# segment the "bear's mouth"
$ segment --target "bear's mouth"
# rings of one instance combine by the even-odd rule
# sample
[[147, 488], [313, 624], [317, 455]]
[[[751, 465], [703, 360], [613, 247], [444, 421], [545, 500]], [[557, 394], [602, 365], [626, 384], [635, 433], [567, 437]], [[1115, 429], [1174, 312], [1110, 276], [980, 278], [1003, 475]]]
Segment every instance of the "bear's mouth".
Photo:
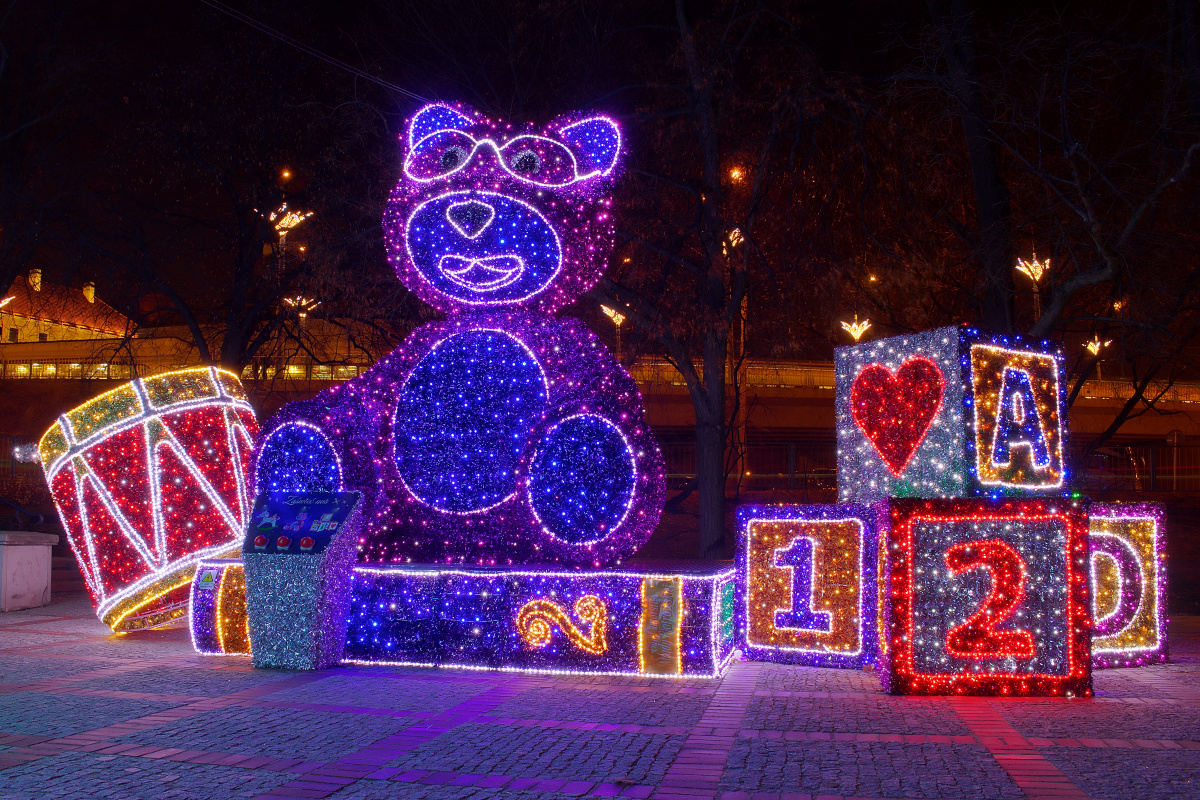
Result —
[[470, 258], [457, 255], [444, 255], [439, 262], [439, 270], [451, 281], [461, 286], [474, 291], [494, 291], [509, 285], [518, 279], [524, 270], [524, 262], [519, 256], [505, 255]]

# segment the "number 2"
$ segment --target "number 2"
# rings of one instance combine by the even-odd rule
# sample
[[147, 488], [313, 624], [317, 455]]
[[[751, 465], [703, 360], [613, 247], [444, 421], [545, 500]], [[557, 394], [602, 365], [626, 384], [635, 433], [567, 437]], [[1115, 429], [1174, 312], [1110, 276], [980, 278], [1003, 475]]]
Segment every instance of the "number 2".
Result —
[[945, 560], [952, 573], [958, 575], [970, 569], [981, 567], [987, 571], [991, 582], [988, 596], [972, 616], [949, 631], [946, 638], [947, 650], [954, 656], [973, 659], [1008, 657], [1031, 658], [1035, 653], [1033, 634], [1026, 630], [996, 630], [997, 626], [1005, 622], [1025, 597], [1025, 571], [1023, 559], [1013, 547], [998, 539], [979, 541], [955, 544], [946, 551]]

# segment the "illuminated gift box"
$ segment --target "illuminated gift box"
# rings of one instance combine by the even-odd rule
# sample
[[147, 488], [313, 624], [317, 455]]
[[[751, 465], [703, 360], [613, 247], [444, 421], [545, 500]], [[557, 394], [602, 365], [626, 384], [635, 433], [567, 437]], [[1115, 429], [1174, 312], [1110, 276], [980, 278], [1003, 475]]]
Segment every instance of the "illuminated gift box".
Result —
[[[376, 566], [359, 564], [353, 571], [344, 662], [545, 672], [708, 677], [723, 674], [731, 660], [735, 644], [734, 571], [731, 567], [702, 567], [656, 572], [631, 568], [583, 572], [559, 570], [501, 570], [471, 567], [447, 569], [430, 566]], [[192, 588], [191, 631], [196, 651], [209, 654], [246, 652], [244, 599], [239, 602], [239, 562], [205, 561]]]
[[1084, 502], [1064, 497], [1020, 500], [894, 500], [881, 503], [881, 526], [886, 522], [887, 576], [884, 613], [888, 652], [881, 675], [886, 690], [899, 694], [1091, 695], [1091, 677], [1087, 523]]
[[40, 439], [39, 453], [54, 501], [100, 620], [117, 632], [163, 625], [185, 614], [194, 567], [198, 560], [225, 552], [235, 553], [250, 506], [249, 484], [254, 440], [258, 432], [254, 412], [236, 375], [211, 366], [177, 371], [126, 383], [64, 414]]
[[1046, 342], [1040, 344], [986, 333], [964, 325], [887, 338], [835, 349], [839, 500], [843, 502], [871, 502], [886, 497], [968, 497], [1066, 493], [1065, 400], [1061, 353]]
[[1168, 661], [1166, 597], [1167, 576], [1165, 542], [1165, 518], [1163, 506], [1155, 503], [1092, 504], [1089, 514], [1089, 541], [1093, 619], [1092, 650], [1092, 668], [1135, 666]]
[[877, 585], [877, 546], [875, 512], [864, 506], [807, 505], [749, 506], [739, 510], [739, 535], [737, 551], [737, 616], [746, 655], [757, 660], [836, 667], [857, 667], [874, 662], [876, 649]]
[[198, 563], [191, 587], [189, 621], [193, 648], [203, 655], [250, 654], [250, 639], [245, 590], [245, 576], [242, 560], [238, 559], [205, 559]]

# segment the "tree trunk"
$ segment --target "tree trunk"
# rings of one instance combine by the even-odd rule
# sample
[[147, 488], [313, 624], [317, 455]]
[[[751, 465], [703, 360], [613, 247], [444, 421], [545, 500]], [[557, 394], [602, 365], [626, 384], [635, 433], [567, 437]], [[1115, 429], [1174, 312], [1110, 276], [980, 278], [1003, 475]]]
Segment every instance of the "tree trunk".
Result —
[[725, 379], [726, 356], [725, 337], [713, 330], [705, 336], [704, 365], [704, 402], [694, 402], [696, 413], [696, 470], [699, 499], [699, 554], [700, 558], [719, 559], [724, 557], [725, 445]]

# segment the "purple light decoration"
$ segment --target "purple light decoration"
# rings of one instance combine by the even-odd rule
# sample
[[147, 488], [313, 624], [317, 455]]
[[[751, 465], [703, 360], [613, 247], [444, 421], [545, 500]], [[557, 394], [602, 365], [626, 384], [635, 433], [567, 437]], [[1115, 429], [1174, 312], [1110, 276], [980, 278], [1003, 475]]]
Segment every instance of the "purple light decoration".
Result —
[[1164, 506], [1156, 503], [1092, 504], [1089, 514], [1090, 569], [1094, 623], [1092, 635], [1092, 666], [1097, 669], [1138, 666], [1168, 661], [1167, 616], [1166, 608], [1167, 584]]
[[[658, 674], [671, 678], [722, 675], [732, 657], [733, 641], [721, 634], [721, 584], [732, 577], [732, 569], [711, 569], [688, 573], [659, 574], [632, 570], [581, 572], [534, 570], [439, 569], [427, 567], [360, 567], [355, 570], [345, 657], [346, 662], [511, 670], [529, 672], [614, 674], [623, 675]], [[643, 600], [643, 582], [657, 579], [681, 582], [678, 636], [678, 671], [654, 673], [644, 669], [639, 639], [648, 616]], [[551, 624], [548, 643], [538, 646], [525, 637], [517, 621], [523, 608], [546, 599], [561, 607], [563, 615]], [[571, 605], [587, 595], [601, 601], [605, 631], [603, 640], [580, 641], [596, 629], [578, 619]]]
[[876, 512], [863, 505], [776, 505], [743, 507], [738, 510], [739, 528], [735, 609], [741, 642], [746, 656], [755, 660], [829, 667], [856, 668], [876, 661], [878, 588], [877, 579], [878, 546]]
[[493, 121], [465, 107], [434, 104], [419, 110], [409, 125], [403, 178], [393, 191], [383, 218], [390, 260], [404, 284], [432, 306], [449, 313], [501, 307], [550, 313], [580, 297], [600, 278], [612, 245], [614, 227], [608, 190], [616, 176], [622, 152], [619, 127], [605, 116], [575, 114], [562, 117], [542, 128]]
[[[494, 122], [466, 108], [434, 103], [413, 116], [405, 140], [404, 175], [393, 192], [384, 219], [390, 262], [409, 289], [450, 316], [416, 330], [393, 352], [360, 377], [303, 402], [289, 404], [265, 426], [257, 471], [260, 485], [352, 490], [363, 493], [364, 532], [359, 558], [379, 562], [499, 565], [554, 563], [600, 566], [625, 559], [645, 543], [656, 526], [665, 494], [664, 465], [635, 382], [582, 322], [547, 315], [585, 293], [600, 276], [612, 245], [613, 227], [608, 193], [621, 157], [621, 135], [612, 120], [596, 115], [571, 115], [542, 128]], [[340, 476], [340, 487], [293, 486], [298, 476]]]
[[[710, 677], [722, 675], [732, 660], [735, 643], [733, 624], [734, 568], [702, 566], [686, 571], [655, 572], [629, 568], [581, 572], [558, 569], [504, 569], [358, 565], [352, 572], [344, 662], [575, 674], [654, 675], [666, 677]], [[235, 635], [245, 624], [244, 596], [223, 589], [226, 582], [237, 585], [242, 563], [231, 560], [203, 561], [192, 586], [190, 624], [193, 645], [198, 652], [212, 656], [245, 651], [245, 639]], [[678, 587], [677, 600], [666, 607], [647, 603], [647, 588], [665, 585]], [[555, 615], [542, 617], [547, 623], [545, 641], [531, 635], [521, 622], [538, 615], [537, 609], [558, 607]], [[669, 638], [666, 657], [647, 655], [647, 634], [651, 628]], [[601, 609], [602, 624], [578, 616], [579, 599], [593, 597], [592, 607]]]

